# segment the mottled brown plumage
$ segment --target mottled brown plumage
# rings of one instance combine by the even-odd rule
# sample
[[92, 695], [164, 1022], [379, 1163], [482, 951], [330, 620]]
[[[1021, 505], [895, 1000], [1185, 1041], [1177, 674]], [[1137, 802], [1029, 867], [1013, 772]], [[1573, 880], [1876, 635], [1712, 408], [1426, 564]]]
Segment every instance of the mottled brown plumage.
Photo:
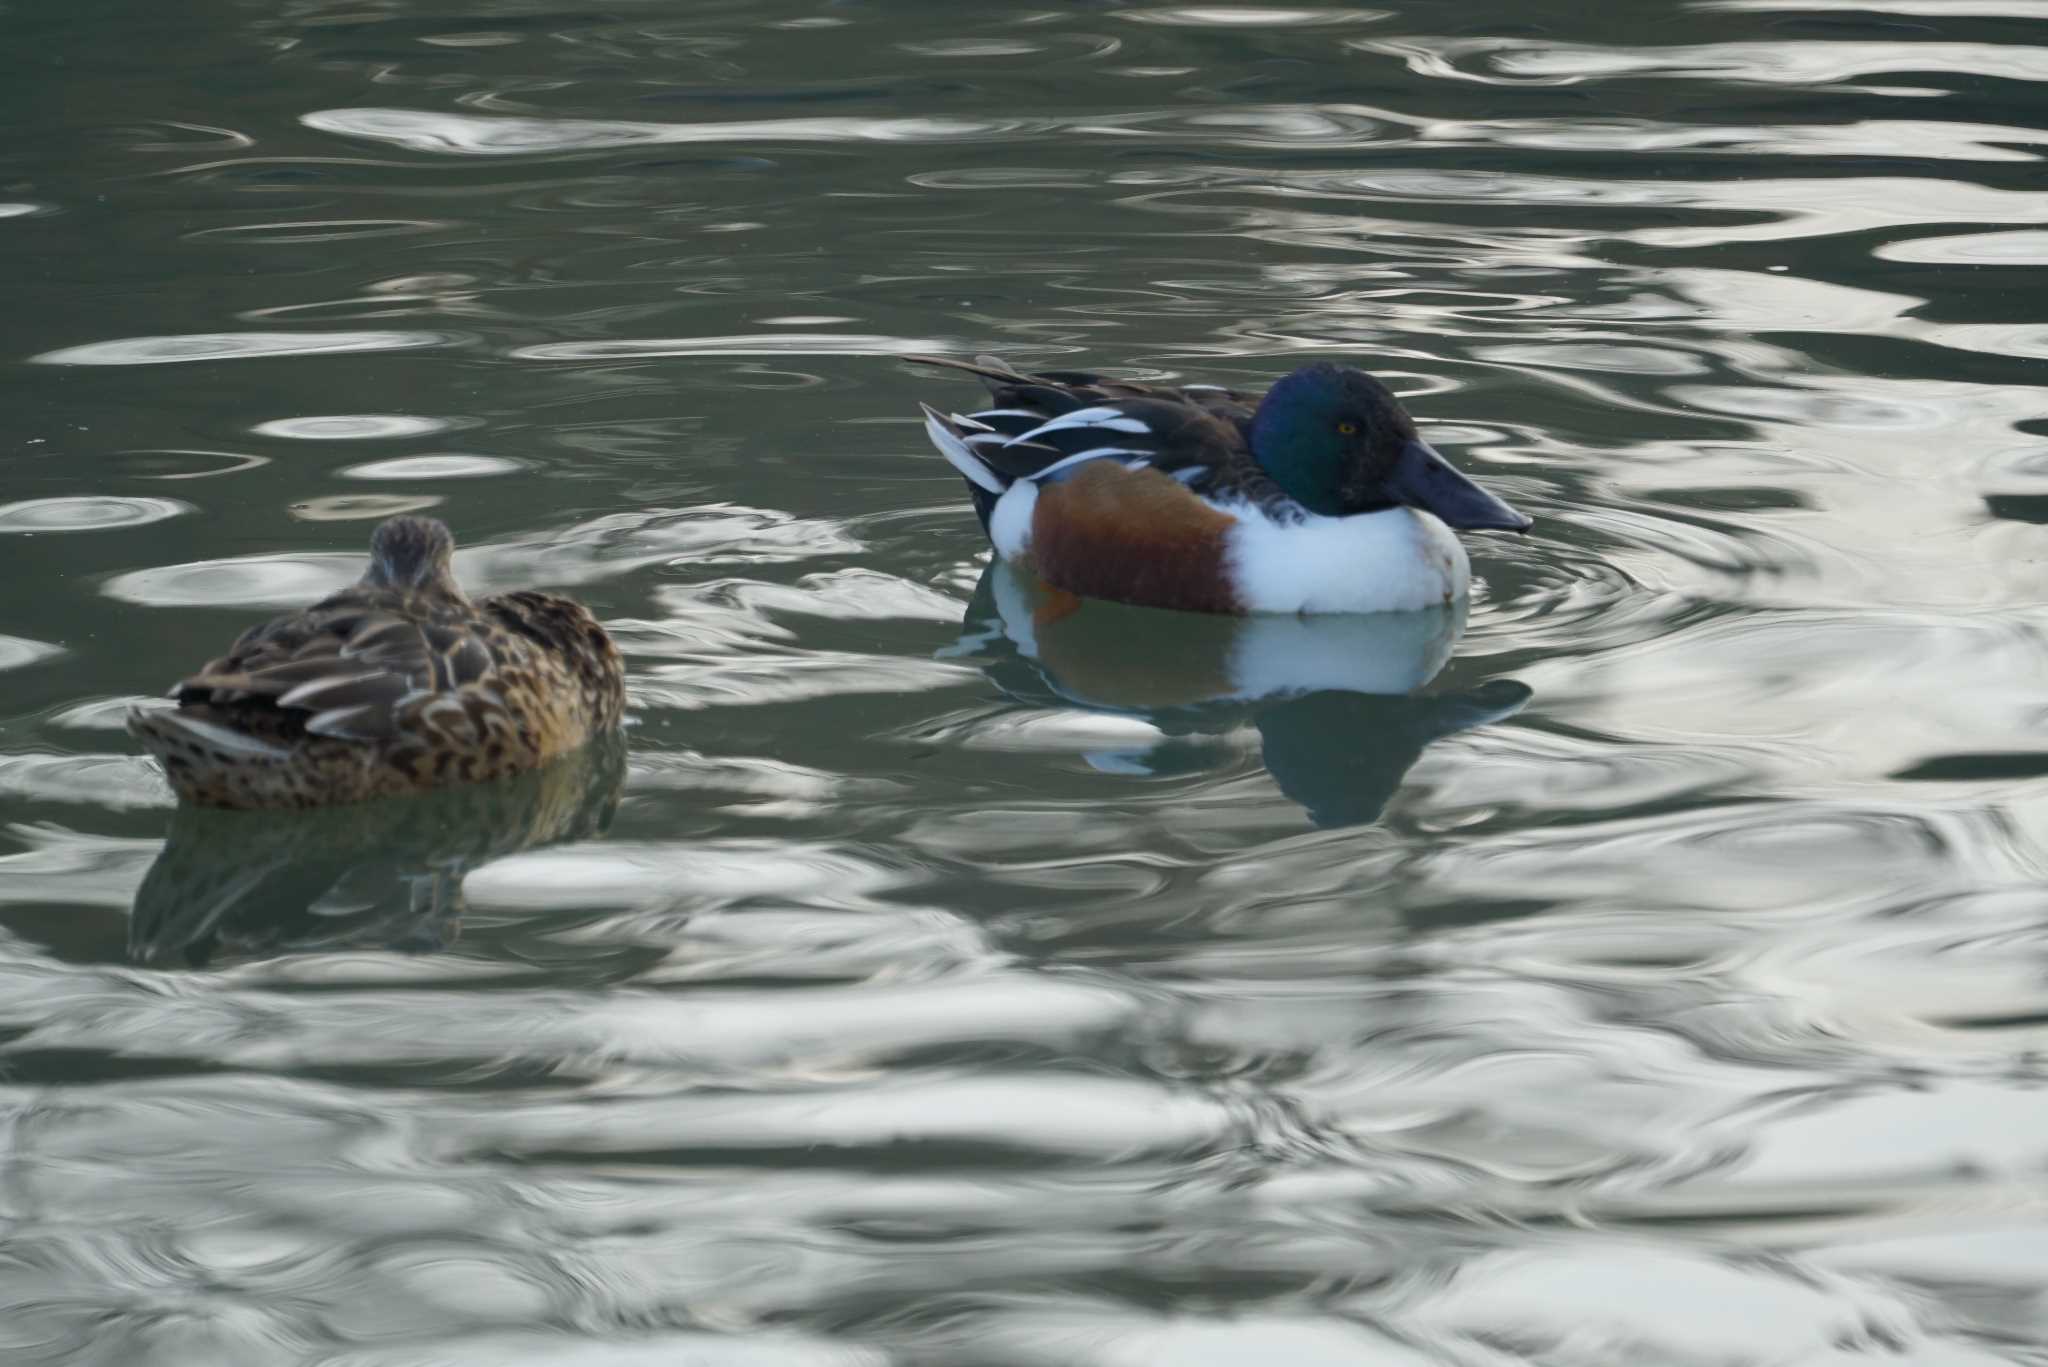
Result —
[[199, 805], [238, 808], [302, 808], [357, 801], [509, 776], [535, 767], [618, 725], [623, 709], [623, 666], [617, 649], [597, 620], [575, 601], [543, 592], [523, 591], [472, 601], [451, 574], [452, 536], [434, 519], [398, 516], [380, 525], [372, 539], [372, 562], [359, 583], [308, 608], [252, 627], [229, 650], [174, 688], [175, 708], [133, 712], [129, 729], [159, 759], [180, 799]]

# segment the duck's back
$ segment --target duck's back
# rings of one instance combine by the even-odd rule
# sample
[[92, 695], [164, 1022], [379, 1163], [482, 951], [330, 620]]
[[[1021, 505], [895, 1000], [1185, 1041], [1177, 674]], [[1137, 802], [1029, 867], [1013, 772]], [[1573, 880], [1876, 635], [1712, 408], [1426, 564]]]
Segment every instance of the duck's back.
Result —
[[502, 778], [535, 767], [617, 724], [623, 709], [622, 662], [603, 627], [574, 600], [531, 590], [473, 602], [458, 594], [359, 586], [246, 631], [226, 653], [177, 686], [174, 709], [136, 713], [130, 728], [161, 763], [181, 799], [202, 805], [247, 808], [308, 807], [402, 794], [450, 784]]
[[499, 665], [488, 683], [507, 699], [527, 699], [517, 710], [531, 729], [543, 761], [581, 744], [592, 735], [618, 726], [624, 710], [623, 661], [606, 630], [582, 604], [560, 595], [528, 590], [484, 599], [479, 608], [492, 625], [483, 632]]

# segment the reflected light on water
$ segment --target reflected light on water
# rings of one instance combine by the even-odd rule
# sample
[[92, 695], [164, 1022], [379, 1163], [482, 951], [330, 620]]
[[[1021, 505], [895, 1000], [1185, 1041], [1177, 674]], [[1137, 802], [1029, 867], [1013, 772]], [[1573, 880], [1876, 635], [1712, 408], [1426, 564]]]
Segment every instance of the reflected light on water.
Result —
[[363, 332], [315, 333], [225, 333], [187, 336], [137, 337], [67, 347], [30, 358], [41, 364], [83, 366], [122, 366], [248, 358], [397, 350], [450, 345], [460, 340], [450, 335], [422, 332]]
[[[2048, 248], [2041, 0], [1706, 0], [1639, 7], [1214, 4], [904, 6], [313, 0], [212, 10], [16, 5], [0, 65], [19, 128], [0, 211], [12, 272], [1, 383], [19, 420], [0, 526], [0, 1122], [6, 1130], [0, 1357], [9, 1366], [1123, 1367], [1271, 1362], [1329, 1367], [2038, 1367], [2044, 1344], [2048, 815], [2048, 402], [2033, 276]], [[1392, 619], [1221, 620], [1055, 601], [989, 556], [960, 479], [925, 446], [904, 354], [932, 351], [1257, 389], [1312, 356], [1381, 374], [1448, 458], [1539, 520], [1527, 538], [1473, 537], [1470, 603]], [[625, 746], [510, 785], [308, 819], [180, 811], [122, 721], [248, 619], [313, 600], [362, 573], [364, 522], [409, 507], [448, 519], [471, 590], [573, 590], [622, 645], [632, 706]]]

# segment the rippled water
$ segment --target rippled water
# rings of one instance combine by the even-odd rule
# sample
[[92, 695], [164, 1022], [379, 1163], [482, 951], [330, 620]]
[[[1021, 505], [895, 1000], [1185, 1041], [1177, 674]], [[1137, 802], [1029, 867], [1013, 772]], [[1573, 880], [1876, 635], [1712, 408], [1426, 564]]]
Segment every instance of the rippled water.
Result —
[[[2048, 1363], [2048, 738], [2046, 0], [1752, 0], [1286, 7], [759, 0], [213, 0], [56, 5], [1, 4], [4, 488], [0, 488], [0, 1359], [10, 1364], [715, 1364], [1699, 1366]], [[933, 350], [1259, 385], [1302, 354], [1350, 356], [1390, 378], [1442, 448], [1540, 521], [1528, 540], [1476, 536], [1470, 613], [1380, 621], [1221, 623], [1098, 605], [1048, 621], [1027, 582], [992, 572], [958, 482], [925, 447], [913, 400], [965, 402], [970, 387], [891, 358]], [[473, 585], [573, 588], [611, 623], [631, 664], [630, 746], [504, 788], [291, 821], [180, 813], [119, 722], [251, 618], [352, 579], [373, 519], [404, 508], [448, 518]]]

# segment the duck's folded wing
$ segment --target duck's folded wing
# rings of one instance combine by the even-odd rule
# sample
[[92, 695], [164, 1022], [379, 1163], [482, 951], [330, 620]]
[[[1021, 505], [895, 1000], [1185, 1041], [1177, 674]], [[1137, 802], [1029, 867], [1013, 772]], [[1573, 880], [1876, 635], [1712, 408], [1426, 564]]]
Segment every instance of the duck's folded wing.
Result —
[[205, 707], [217, 721], [268, 737], [298, 731], [345, 740], [378, 741], [398, 736], [408, 717], [421, 715], [437, 698], [483, 678], [494, 662], [485, 642], [458, 626], [418, 621], [388, 610], [344, 608], [285, 617], [248, 633], [230, 653], [179, 684], [174, 693], [181, 707]]
[[962, 436], [978, 458], [1011, 478], [1044, 482], [1062, 480], [1086, 463], [1110, 458], [1132, 468], [1153, 468], [1197, 487], [1214, 471], [1242, 456], [1243, 438], [1237, 425], [1188, 403], [1157, 399], [1126, 399], [1079, 407], [1049, 418], [1013, 410], [992, 410], [965, 416], [965, 421], [983, 430], [964, 430]]
[[1192, 386], [1178, 390], [1110, 379], [1082, 371], [1020, 372], [995, 357], [983, 356], [970, 363], [922, 356], [907, 359], [967, 371], [982, 379], [995, 399], [993, 407], [962, 415], [937, 415], [974, 458], [1008, 480], [1061, 480], [1085, 463], [1110, 458], [1136, 468], [1155, 468], [1199, 489], [1217, 471], [1247, 455], [1245, 430], [1251, 411], [1242, 395], [1217, 387]]

